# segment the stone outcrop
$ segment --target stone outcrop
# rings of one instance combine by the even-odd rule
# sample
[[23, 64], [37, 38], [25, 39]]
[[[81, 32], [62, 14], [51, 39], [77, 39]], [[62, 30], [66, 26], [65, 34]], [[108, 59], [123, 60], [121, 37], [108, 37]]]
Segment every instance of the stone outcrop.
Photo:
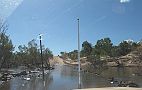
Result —
[[135, 50], [128, 54], [127, 55], [115, 58], [107, 58], [108, 63], [106, 64], [109, 66], [116, 66], [120, 64], [124, 66], [142, 66], [142, 46], [139, 47]]

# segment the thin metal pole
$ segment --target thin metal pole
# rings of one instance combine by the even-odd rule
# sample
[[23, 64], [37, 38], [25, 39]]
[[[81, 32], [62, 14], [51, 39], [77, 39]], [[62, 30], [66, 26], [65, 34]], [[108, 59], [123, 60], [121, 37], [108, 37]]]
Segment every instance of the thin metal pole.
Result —
[[39, 36], [40, 40], [40, 44], [41, 56], [42, 65], [42, 69], [43, 81], [44, 79], [44, 73], [43, 62], [42, 49], [42, 45], [41, 38], [42, 40], [41, 36], [42, 35]]
[[81, 77], [80, 72], [80, 37], [79, 24], [79, 19], [77, 19], [78, 21], [78, 74], [79, 72], [78, 80], [79, 78], [78, 84], [78, 88], [81, 88], [81, 80], [80, 75]]

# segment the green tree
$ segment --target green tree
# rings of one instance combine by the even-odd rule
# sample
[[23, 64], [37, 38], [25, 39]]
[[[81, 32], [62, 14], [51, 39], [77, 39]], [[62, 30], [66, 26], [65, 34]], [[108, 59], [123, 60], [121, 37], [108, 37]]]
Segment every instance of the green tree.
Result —
[[53, 57], [52, 50], [51, 52], [49, 48], [46, 48], [43, 52], [43, 59], [48, 68], [50, 67], [50, 64], [49, 59], [52, 59]]
[[28, 42], [28, 52], [30, 57], [29, 58], [30, 63], [33, 65], [39, 66], [39, 65], [41, 61], [38, 60], [40, 60], [39, 57], [40, 53], [38, 49], [38, 46], [35, 39], [34, 39]]
[[95, 46], [93, 51], [94, 51], [93, 55], [94, 53], [97, 57], [106, 56], [111, 56], [111, 51], [113, 43], [112, 45], [110, 38], [103, 38], [105, 39], [98, 40], [96, 45]]
[[[25, 46], [27, 45], [19, 45], [18, 47], [19, 51], [16, 52], [14, 58], [15, 56], [15, 63], [16, 61], [18, 65], [24, 65], [29, 67], [33, 67], [31, 68], [36, 67], [40, 67], [41, 63], [41, 55], [40, 57], [41, 53], [39, 47], [37, 44], [35, 39], [34, 39], [30, 41], [29, 40], [27, 47]], [[50, 58], [54, 58], [53, 57], [52, 51], [51, 51], [47, 48], [44, 47], [44, 45], [42, 45], [42, 49], [44, 64], [46, 65], [50, 64], [49, 63], [48, 59]]]
[[116, 57], [120, 56], [119, 51], [119, 50], [118, 46], [113, 46], [111, 50], [111, 57]]
[[12, 42], [8, 35], [6, 35], [6, 30], [8, 30], [8, 27], [6, 23], [1, 22], [0, 25], [0, 69], [3, 67], [8, 67], [9, 64], [7, 63], [9, 62], [12, 55], [12, 53], [14, 49]]
[[29, 59], [28, 54], [28, 47], [27, 47], [24, 45], [20, 45], [18, 46], [19, 52], [16, 52], [17, 57], [16, 55], [16, 61], [20, 63], [17, 64], [22, 65], [27, 65], [28, 63], [28, 57]]
[[82, 51], [81, 51], [83, 56], [87, 57], [88, 58], [91, 54], [92, 50], [92, 46], [91, 43], [90, 43], [86, 41], [84, 41], [82, 45]]
[[75, 51], [72, 51], [68, 53], [68, 57], [73, 60], [76, 60], [78, 56], [78, 50], [73, 50]]
[[126, 41], [124, 41], [120, 43], [119, 46], [119, 51], [120, 55], [125, 56], [123, 55], [127, 55], [130, 51], [131, 53], [131, 44]]

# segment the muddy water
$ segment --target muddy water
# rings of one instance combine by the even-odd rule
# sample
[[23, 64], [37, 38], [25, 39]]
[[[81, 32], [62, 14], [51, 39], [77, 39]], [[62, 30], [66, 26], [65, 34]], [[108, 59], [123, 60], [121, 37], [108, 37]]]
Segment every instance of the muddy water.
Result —
[[[25, 77], [18, 77], [14, 78], [7, 82], [5, 82], [0, 86], [0, 90], [71, 90], [77, 88], [78, 88], [78, 75], [77, 71], [74, 67], [68, 66], [62, 66], [58, 65], [55, 70], [51, 71], [50, 73], [45, 75], [45, 80], [43, 81], [42, 77], [33, 76], [29, 81], [22, 79]], [[117, 82], [116, 84], [111, 84], [108, 80], [108, 78], [113, 77], [114, 77], [116, 81], [120, 82], [122, 80], [128, 81], [132, 81], [136, 83], [141, 87], [142, 87], [142, 77], [140, 73], [141, 72], [141, 68], [129, 68], [131, 67], [123, 68], [118, 68], [113, 67], [99, 71], [98, 69], [98, 73], [86, 73], [82, 72], [81, 75], [81, 80], [82, 88], [102, 87], [112, 87], [117, 86]]]

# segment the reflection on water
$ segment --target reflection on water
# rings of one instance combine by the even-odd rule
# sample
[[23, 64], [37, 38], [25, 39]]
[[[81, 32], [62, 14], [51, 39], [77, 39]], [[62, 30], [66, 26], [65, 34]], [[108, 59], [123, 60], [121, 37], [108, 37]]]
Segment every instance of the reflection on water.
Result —
[[[92, 88], [90, 87], [110, 87], [117, 86], [120, 81], [132, 81], [139, 85], [141, 88], [142, 86], [142, 79], [141, 81], [142, 75], [138, 75], [136, 74], [140, 72], [140, 69], [136, 67], [130, 68], [131, 67], [121, 68], [112, 67], [107, 69], [100, 71], [102, 72], [98, 75], [94, 74], [87, 73], [89, 74], [82, 74], [82, 84], [83, 84], [82, 86], [86, 88], [88, 87]], [[109, 78], [110, 78], [113, 77], [118, 81], [116, 84], [111, 84], [109, 80]]]
[[53, 81], [53, 77], [49, 75], [46, 75], [45, 78], [45, 85], [44, 87], [44, 83], [42, 79], [43, 78], [33, 77], [32, 78], [30, 81], [23, 80], [23, 78], [21, 77], [17, 77], [8, 82], [5, 82], [4, 85], [1, 86], [0, 90], [48, 90], [48, 85], [50, 85]]
[[[45, 83], [42, 79], [42, 77], [39, 77], [33, 76], [30, 81], [27, 81], [25, 80], [21, 77], [17, 77], [7, 82], [5, 82], [2, 86], [1, 84], [0, 90], [71, 90], [78, 87], [78, 75], [77, 70], [70, 66], [56, 66], [56, 69], [54, 70], [50, 73], [45, 75]], [[142, 81], [141, 79], [142, 77], [140, 73], [139, 75], [140, 71], [141, 73], [140, 68], [129, 68], [131, 67], [123, 68], [118, 68], [113, 67], [106, 69], [100, 72], [97, 75], [92, 73], [81, 73], [82, 87], [83, 88], [101, 87], [106, 87], [115, 86], [115, 84], [111, 84], [108, 80], [108, 78], [113, 77], [117, 80], [119, 81], [124, 80], [134, 81], [135, 82], [142, 87]], [[97, 71], [96, 69], [95, 71]]]

